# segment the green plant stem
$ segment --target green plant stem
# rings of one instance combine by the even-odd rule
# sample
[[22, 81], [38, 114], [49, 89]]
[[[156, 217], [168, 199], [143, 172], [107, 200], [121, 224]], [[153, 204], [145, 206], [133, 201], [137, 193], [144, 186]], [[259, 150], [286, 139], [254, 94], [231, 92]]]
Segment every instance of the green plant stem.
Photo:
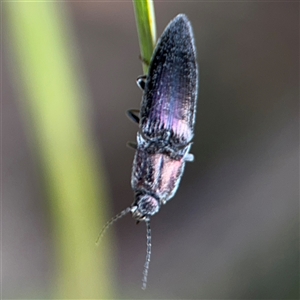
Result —
[[145, 1], [137, 0], [133, 0], [133, 2], [135, 13], [139, 39], [140, 48], [142, 60], [144, 61], [143, 68], [144, 74], [148, 74], [148, 67], [152, 56], [156, 41], [156, 31], [155, 14], [154, 10], [153, 1], [149, 0], [143, 0]]

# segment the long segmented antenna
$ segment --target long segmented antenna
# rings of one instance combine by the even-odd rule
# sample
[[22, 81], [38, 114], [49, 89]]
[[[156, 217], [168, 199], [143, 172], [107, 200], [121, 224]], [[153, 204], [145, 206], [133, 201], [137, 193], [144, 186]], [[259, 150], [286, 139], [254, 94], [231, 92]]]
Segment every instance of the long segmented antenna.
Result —
[[147, 281], [148, 275], [149, 267], [151, 256], [151, 234], [150, 219], [149, 219], [144, 222], [146, 222], [147, 234], [146, 232], [147, 240], [147, 248], [146, 259], [144, 267], [143, 276], [143, 280], [142, 289], [145, 290], [147, 285]]
[[126, 215], [131, 211], [131, 207], [129, 207], [125, 209], [112, 218], [110, 221], [108, 221], [100, 232], [96, 241], [96, 245], [98, 246], [101, 239], [108, 228], [114, 223], [121, 218]]

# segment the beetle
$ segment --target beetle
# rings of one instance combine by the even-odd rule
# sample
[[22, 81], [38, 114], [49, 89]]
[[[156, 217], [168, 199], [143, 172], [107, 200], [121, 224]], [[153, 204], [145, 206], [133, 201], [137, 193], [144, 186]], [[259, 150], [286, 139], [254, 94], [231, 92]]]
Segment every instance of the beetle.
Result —
[[194, 134], [194, 129], [198, 88], [198, 70], [196, 58], [196, 48], [191, 24], [186, 15], [180, 13], [168, 24], [157, 43], [149, 67], [148, 75], [138, 77], [137, 82], [143, 93], [140, 111], [136, 109], [131, 109], [127, 113], [131, 120], [140, 125], [136, 143], [128, 142], [129, 146], [136, 150], [133, 162], [131, 184], [135, 198], [133, 204], [118, 214], [105, 225], [99, 236], [98, 241], [109, 226], [126, 214], [131, 213], [136, 222], [145, 221], [147, 229], [147, 253], [143, 276], [143, 289], [146, 288], [151, 252], [151, 237], [150, 218], [158, 212], [163, 204], [167, 203], [176, 193], [183, 173], [186, 162], [194, 160], [194, 156], [189, 152], [191, 147]]

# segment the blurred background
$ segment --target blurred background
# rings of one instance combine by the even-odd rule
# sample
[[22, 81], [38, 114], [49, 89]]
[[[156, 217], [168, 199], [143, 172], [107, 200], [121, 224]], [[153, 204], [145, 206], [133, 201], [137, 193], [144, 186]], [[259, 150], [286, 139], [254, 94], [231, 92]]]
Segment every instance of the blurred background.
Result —
[[[152, 220], [152, 252], [147, 291], [141, 291], [142, 272], [146, 253], [146, 230], [143, 223], [137, 225], [129, 215], [114, 225], [97, 249], [94, 243], [101, 228], [108, 219], [132, 203], [133, 193], [130, 186], [131, 168], [134, 152], [125, 146], [126, 142], [135, 140], [137, 127], [125, 117], [125, 110], [139, 107], [142, 94], [135, 82], [137, 76], [143, 74], [132, 2], [81, 2], [57, 3], [3, 3], [2, 58], [2, 196], [2, 298], [52, 298], [233, 299], [299, 299], [299, 3], [211, 2], [155, 2], [158, 37], [168, 22], [179, 13], [187, 14], [194, 28], [200, 71], [200, 86], [195, 137], [192, 149], [196, 161], [188, 164], [177, 194]], [[57, 39], [63, 55], [51, 41], [53, 36], [38, 25], [36, 17], [50, 25], [53, 20], [42, 14], [48, 4], [57, 25], [53, 32], [63, 33]], [[60, 58], [61, 74], [50, 74], [45, 67], [31, 71], [31, 65], [41, 66], [46, 63], [50, 70], [58, 61], [52, 54]], [[47, 44], [49, 61], [42, 56], [28, 53]], [[65, 131], [71, 142], [61, 136], [60, 125], [69, 128]], [[40, 103], [52, 104], [49, 115]], [[41, 99], [50, 85], [55, 92]], [[33, 39], [35, 30], [42, 29], [41, 38]], [[70, 193], [68, 180], [77, 174]], [[39, 87], [32, 78], [46, 78]], [[85, 145], [78, 151], [78, 139]], [[66, 73], [69, 80], [59, 76]], [[43, 133], [44, 127], [51, 140]], [[54, 154], [57, 149], [65, 154]]]

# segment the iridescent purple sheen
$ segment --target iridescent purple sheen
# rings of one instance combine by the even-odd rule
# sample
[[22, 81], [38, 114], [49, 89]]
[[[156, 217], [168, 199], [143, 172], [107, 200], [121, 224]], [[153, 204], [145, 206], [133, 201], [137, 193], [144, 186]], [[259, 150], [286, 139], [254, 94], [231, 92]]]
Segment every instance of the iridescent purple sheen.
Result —
[[[173, 197], [177, 190], [183, 173], [186, 161], [192, 161], [192, 156], [189, 152], [194, 132], [195, 117], [198, 85], [198, 73], [196, 59], [196, 52], [193, 34], [190, 22], [185, 15], [180, 14], [169, 23], [158, 42], [151, 61], [142, 99], [139, 124], [140, 132], [137, 136], [136, 152], [133, 164], [131, 184], [135, 194], [135, 200], [132, 206], [137, 210], [142, 195], [143, 201], [150, 205], [153, 199], [157, 200], [156, 209], [149, 209], [134, 215], [147, 218], [158, 212], [160, 207]], [[145, 200], [147, 194], [151, 199]]]
[[142, 289], [146, 288], [147, 279], [151, 254], [151, 235], [150, 218], [159, 211], [162, 204], [166, 204], [176, 193], [187, 161], [193, 161], [193, 155], [189, 153], [194, 135], [194, 129], [198, 84], [198, 72], [196, 60], [196, 50], [191, 25], [186, 15], [180, 14], [170, 22], [157, 43], [150, 65], [146, 81], [144, 76], [138, 78], [138, 84], [144, 91], [140, 113], [136, 109], [128, 111], [128, 115], [134, 122], [139, 123], [140, 130], [137, 134], [137, 143], [130, 142], [128, 145], [136, 150], [132, 170], [131, 184], [135, 195], [135, 199], [131, 206], [125, 209], [109, 221], [100, 233], [98, 240], [99, 241], [106, 229], [117, 220], [130, 213], [138, 221], [145, 221], [147, 230], [147, 252], [144, 268]]
[[170, 145], [180, 147], [190, 143], [194, 134], [193, 130], [195, 119], [195, 115], [197, 95], [198, 76], [196, 58], [196, 52], [192, 29], [189, 21], [186, 16], [181, 14], [171, 21], [163, 33], [158, 42], [152, 58], [146, 83], [142, 102], [140, 115], [141, 119], [140, 127], [144, 136], [152, 140], [161, 139], [168, 141]]

